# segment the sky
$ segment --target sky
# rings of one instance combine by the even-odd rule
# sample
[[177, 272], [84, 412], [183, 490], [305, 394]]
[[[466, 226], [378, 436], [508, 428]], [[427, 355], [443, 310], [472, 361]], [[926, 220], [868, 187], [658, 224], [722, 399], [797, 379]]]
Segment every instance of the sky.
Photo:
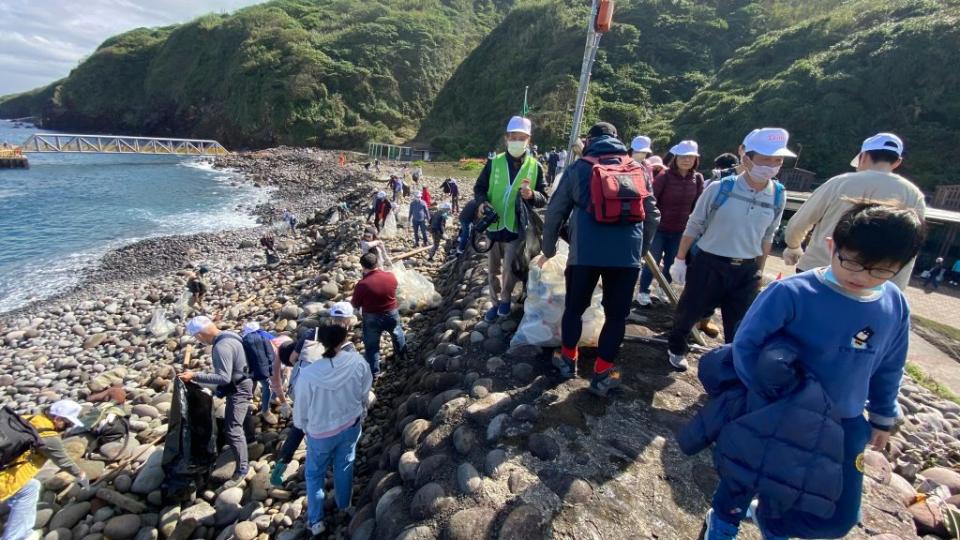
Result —
[[264, 0], [0, 0], [0, 95], [27, 91], [47, 84], [65, 76], [85, 57], [110, 36], [139, 27], [153, 27], [188, 21], [202, 14], [213, 12], [230, 12], [245, 6], [262, 2]]

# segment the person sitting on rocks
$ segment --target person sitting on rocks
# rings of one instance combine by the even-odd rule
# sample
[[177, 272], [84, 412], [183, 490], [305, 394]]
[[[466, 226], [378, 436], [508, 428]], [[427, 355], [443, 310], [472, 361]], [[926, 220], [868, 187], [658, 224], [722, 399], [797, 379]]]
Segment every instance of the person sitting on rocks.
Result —
[[[800, 372], [819, 382], [830, 401], [843, 433], [842, 490], [833, 502], [836, 510], [826, 519], [794, 509], [773, 517], [766, 516], [764, 495], [759, 498], [758, 524], [765, 539], [806, 538], [842, 538], [859, 520], [862, 493], [864, 448], [869, 444], [875, 450], [883, 453], [900, 410], [897, 401], [907, 355], [910, 329], [910, 310], [902, 291], [890, 281], [914, 259], [924, 242], [924, 224], [916, 210], [870, 202], [855, 203], [841, 218], [827, 241], [833, 257], [829, 265], [771, 283], [756, 299], [744, 317], [732, 345], [734, 367], [738, 378], [754, 395], [766, 397], [760, 382], [772, 375], [758, 359], [765, 344], [778, 336], [788, 336], [796, 342]], [[722, 475], [706, 520], [706, 540], [733, 539], [756, 493], [742, 491], [738, 466], [729, 468], [730, 479]], [[782, 459], [786, 475], [795, 462], [782, 455], [749, 455], [754, 446], [737, 444], [731, 437], [718, 443], [717, 451], [734, 448], [738, 454], [729, 456], [739, 464]], [[819, 448], [808, 433], [791, 433], [790, 424], [772, 419], [768, 425], [780, 425], [775, 437], [781, 441], [802, 441], [807, 448]], [[817, 507], [823, 509], [825, 491], [817, 491]], [[747, 482], [754, 486], [765, 484], [752, 475]], [[787, 497], [790, 505], [800, 500], [794, 491]], [[787, 488], [769, 490], [770, 496], [783, 493]], [[802, 389], [790, 395], [802, 398]]]
[[84, 427], [79, 418], [82, 408], [80, 404], [70, 400], [61, 400], [52, 404], [40, 414], [22, 418], [39, 434], [39, 445], [15, 457], [11, 463], [0, 463], [0, 501], [5, 502], [10, 510], [2, 535], [3, 540], [26, 540], [34, 531], [41, 488], [41, 483], [35, 478], [48, 461], [53, 461], [56, 466], [74, 476], [79, 486], [85, 489], [89, 488], [89, 481], [84, 473], [65, 451], [60, 434], [71, 427]]
[[361, 256], [370, 253], [374, 253], [377, 257], [379, 267], [386, 267], [391, 264], [383, 241], [379, 239], [377, 230], [371, 227], [367, 227], [364, 232], [360, 242]]
[[237, 486], [243, 482], [249, 470], [247, 444], [243, 426], [252, 398], [253, 382], [249, 375], [247, 362], [241, 337], [235, 333], [222, 331], [207, 316], [197, 316], [187, 323], [187, 333], [202, 343], [212, 347], [213, 373], [195, 373], [187, 370], [178, 376], [185, 382], [194, 382], [200, 384], [215, 386], [217, 395], [226, 398], [224, 429], [229, 445], [234, 451], [236, 466], [234, 475], [223, 487], [228, 488]]
[[396, 276], [390, 272], [383, 271], [379, 265], [376, 255], [368, 253], [361, 257], [360, 262], [364, 277], [356, 284], [350, 304], [361, 310], [363, 329], [364, 355], [370, 366], [371, 373], [376, 377], [380, 377], [380, 340], [383, 332], [388, 332], [392, 339], [395, 358], [401, 360], [405, 358], [406, 350], [406, 340], [398, 309], [399, 305], [396, 296], [398, 284]]
[[326, 322], [319, 327], [317, 335], [324, 349], [322, 358], [304, 369], [297, 383], [297, 398], [294, 411], [294, 425], [307, 434], [307, 450], [305, 470], [307, 489], [308, 524], [312, 533], [318, 535], [324, 532], [324, 507], [326, 474], [332, 463], [335, 500], [338, 508], [349, 513], [353, 488], [353, 471], [357, 445], [360, 439], [362, 422], [368, 408], [372, 379], [370, 368], [349, 340], [349, 332], [343, 325]]
[[440, 203], [439, 211], [431, 218], [430, 229], [433, 241], [433, 246], [429, 255], [429, 260], [433, 260], [443, 240], [447, 221], [451, 211], [451, 204], [447, 202]]

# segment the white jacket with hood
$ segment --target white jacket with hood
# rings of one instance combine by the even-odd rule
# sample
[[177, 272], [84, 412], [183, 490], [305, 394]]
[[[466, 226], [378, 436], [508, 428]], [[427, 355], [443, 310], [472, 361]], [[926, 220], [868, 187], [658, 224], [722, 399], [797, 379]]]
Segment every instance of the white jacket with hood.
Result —
[[301, 369], [296, 382], [293, 420], [295, 425], [307, 434], [317, 434], [331, 431], [359, 417], [363, 416], [369, 404], [372, 377], [369, 365], [353, 346], [347, 345], [332, 358], [322, 358]]

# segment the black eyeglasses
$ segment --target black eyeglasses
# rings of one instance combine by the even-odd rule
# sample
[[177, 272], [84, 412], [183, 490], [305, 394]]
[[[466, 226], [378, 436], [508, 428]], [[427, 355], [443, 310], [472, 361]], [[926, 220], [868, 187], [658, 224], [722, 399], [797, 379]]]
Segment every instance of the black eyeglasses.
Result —
[[867, 271], [870, 276], [879, 279], [889, 279], [895, 276], [900, 271], [895, 271], [884, 268], [867, 267], [855, 260], [842, 256], [837, 250], [836, 255], [840, 262], [840, 266], [845, 269], [854, 272], [858, 272]]

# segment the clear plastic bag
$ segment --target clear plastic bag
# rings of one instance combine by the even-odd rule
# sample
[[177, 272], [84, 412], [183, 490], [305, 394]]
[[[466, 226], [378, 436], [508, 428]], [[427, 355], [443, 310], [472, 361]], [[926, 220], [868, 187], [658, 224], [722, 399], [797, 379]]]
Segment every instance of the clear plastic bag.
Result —
[[191, 303], [192, 293], [187, 290], [184, 290], [177, 302], [173, 306], [173, 313], [179, 316], [181, 320], [186, 320], [188, 316], [192, 313], [193, 307]]
[[397, 297], [400, 311], [404, 313], [410, 313], [439, 307], [442, 302], [442, 298], [430, 280], [422, 274], [414, 270], [406, 269], [402, 263], [398, 262], [390, 266], [390, 272], [394, 273], [398, 281]]
[[[561, 324], [565, 301], [565, 280], [564, 275], [568, 254], [568, 245], [561, 241], [558, 246], [557, 254], [546, 263], [541, 270], [535, 263], [530, 266], [527, 288], [527, 298], [524, 304], [524, 315], [510, 343], [511, 347], [534, 345], [542, 347], [558, 347], [561, 343]], [[580, 345], [593, 347], [597, 345], [601, 328], [605, 320], [601, 303], [602, 296], [599, 284], [594, 292], [591, 303], [582, 318], [583, 324]]]
[[402, 229], [406, 227], [408, 223], [407, 216], [409, 216], [409, 206], [405, 203], [396, 203], [391, 214], [396, 214], [397, 227]]
[[382, 239], [392, 239], [396, 237], [398, 225], [397, 222], [397, 214], [395, 210], [391, 210], [385, 219], [380, 231], [379, 236]]
[[154, 310], [150, 323], [149, 321], [147, 328], [148, 332], [154, 336], [160, 338], [166, 337], [176, 329], [176, 325], [172, 322], [166, 319], [163, 309], [158, 308]]

